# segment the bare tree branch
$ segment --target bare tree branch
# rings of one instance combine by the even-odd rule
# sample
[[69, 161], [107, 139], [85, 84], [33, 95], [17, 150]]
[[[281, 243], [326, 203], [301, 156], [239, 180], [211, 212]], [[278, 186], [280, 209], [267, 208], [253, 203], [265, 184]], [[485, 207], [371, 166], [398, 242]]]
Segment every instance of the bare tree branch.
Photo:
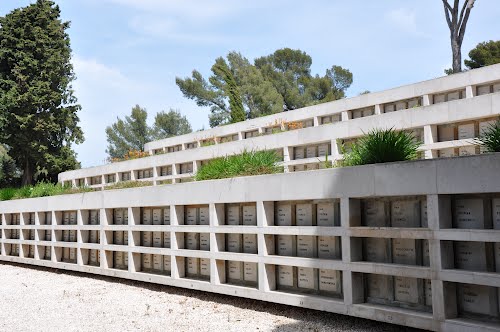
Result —
[[450, 17], [451, 7], [447, 2], [446, 0], [442, 0], [443, 2], [445, 14], [446, 20], [449, 27], [450, 31], [452, 30], [452, 23]]
[[458, 27], [460, 28], [462, 24], [462, 22], [464, 18], [464, 14], [466, 10], [466, 9], [468, 6], [469, 1], [467, 0], [465, 0], [465, 1], [461, 10], [458, 22]]
[[465, 13], [462, 24], [461, 23], [460, 29], [458, 35], [458, 41], [461, 46], [464, 36], [468, 19], [470, 15], [471, 9], [472, 8], [468, 8]]
[[448, 4], [447, 0], [442, 0], [442, 1], [446, 10], [447, 9], [450, 11], [452, 11], [452, 7]]

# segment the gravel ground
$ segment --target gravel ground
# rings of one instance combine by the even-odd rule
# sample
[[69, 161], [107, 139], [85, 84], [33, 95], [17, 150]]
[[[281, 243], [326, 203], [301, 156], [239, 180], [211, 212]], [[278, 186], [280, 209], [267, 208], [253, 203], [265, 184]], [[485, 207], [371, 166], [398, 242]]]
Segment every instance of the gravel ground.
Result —
[[410, 331], [410, 329], [362, 319], [311, 310], [184, 289], [98, 276], [12, 264], [0, 263], [0, 331], [190, 331], [371, 331]]

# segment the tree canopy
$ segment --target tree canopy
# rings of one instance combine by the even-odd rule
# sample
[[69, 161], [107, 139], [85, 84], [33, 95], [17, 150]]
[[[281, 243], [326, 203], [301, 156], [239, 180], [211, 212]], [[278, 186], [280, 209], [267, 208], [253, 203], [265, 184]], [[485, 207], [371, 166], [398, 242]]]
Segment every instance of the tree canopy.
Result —
[[492, 41], [479, 43], [476, 47], [469, 52], [469, 56], [470, 60], [466, 60], [464, 61], [467, 68], [472, 69], [478, 68], [499, 63], [500, 63], [500, 41]]
[[53, 1], [39, 0], [29, 6], [15, 10], [0, 19], [0, 141], [10, 147], [8, 153], [22, 171], [22, 184], [32, 184], [35, 178], [56, 180], [59, 172], [79, 167], [75, 154], [71, 148], [72, 143], [83, 143], [83, 133], [78, 125], [79, 119], [77, 113], [81, 108], [73, 92], [71, 83], [75, 78], [71, 61], [70, 37], [66, 32], [71, 23], [61, 21], [59, 8]]
[[156, 114], [152, 130], [152, 139], [161, 139], [191, 133], [192, 129], [190, 124], [186, 117], [181, 115], [179, 111], [171, 109], [167, 112], [163, 111]]
[[255, 59], [254, 64], [237, 52], [231, 52], [224, 58], [218, 57], [211, 69], [212, 75], [206, 80], [198, 70], [193, 70], [191, 77], [181, 78], [177, 77], [176, 82], [185, 97], [195, 100], [198, 106], [210, 107], [209, 123], [211, 127], [231, 123], [315, 104], [343, 98], [346, 90], [352, 83], [353, 79], [350, 71], [339, 66], [333, 66], [327, 70], [323, 76], [311, 74], [312, 58], [305, 52], [288, 48], [276, 50], [273, 54]]

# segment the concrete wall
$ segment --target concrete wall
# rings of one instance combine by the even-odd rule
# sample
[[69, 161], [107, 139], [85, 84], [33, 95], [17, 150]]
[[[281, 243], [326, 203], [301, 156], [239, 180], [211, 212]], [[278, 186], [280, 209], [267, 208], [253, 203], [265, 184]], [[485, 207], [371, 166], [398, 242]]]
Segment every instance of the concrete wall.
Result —
[[344, 314], [436, 331], [499, 330], [500, 246], [500, 153], [486, 155], [428, 160], [208, 181], [1, 202], [1, 260], [105, 275], [232, 295]]

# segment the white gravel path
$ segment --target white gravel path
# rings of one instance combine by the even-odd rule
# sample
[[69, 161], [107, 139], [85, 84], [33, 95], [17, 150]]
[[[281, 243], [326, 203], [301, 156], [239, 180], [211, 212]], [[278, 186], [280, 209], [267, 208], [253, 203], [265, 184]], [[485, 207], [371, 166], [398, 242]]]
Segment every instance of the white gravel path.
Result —
[[162, 331], [320, 331], [410, 331], [402, 327], [339, 315], [269, 303], [170, 287], [104, 277], [90, 276], [85, 274], [0, 263], [0, 331]]

